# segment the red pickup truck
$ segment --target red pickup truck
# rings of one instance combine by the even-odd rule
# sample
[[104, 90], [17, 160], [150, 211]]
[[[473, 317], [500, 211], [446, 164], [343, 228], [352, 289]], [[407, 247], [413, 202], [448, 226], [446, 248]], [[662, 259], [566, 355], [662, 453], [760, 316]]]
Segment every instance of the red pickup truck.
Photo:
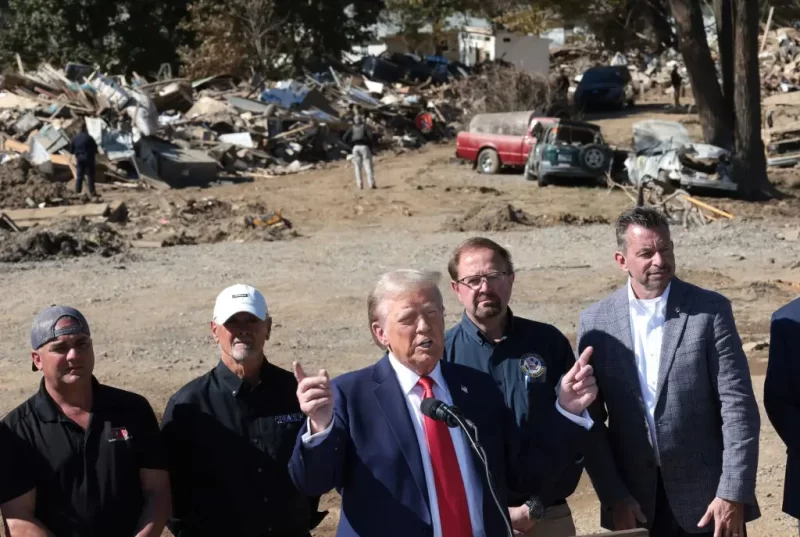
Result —
[[478, 114], [470, 122], [468, 131], [459, 132], [457, 136], [456, 157], [472, 162], [480, 173], [489, 174], [497, 173], [501, 166], [524, 168], [529, 152], [536, 143], [544, 128], [558, 122], [558, 117], [537, 117], [534, 112], [515, 112], [509, 113]]

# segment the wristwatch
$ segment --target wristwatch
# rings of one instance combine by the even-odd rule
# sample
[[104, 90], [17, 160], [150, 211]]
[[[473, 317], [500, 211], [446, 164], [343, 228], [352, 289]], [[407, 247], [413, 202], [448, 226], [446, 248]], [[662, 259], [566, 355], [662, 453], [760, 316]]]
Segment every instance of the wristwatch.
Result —
[[545, 508], [541, 501], [537, 498], [532, 498], [525, 502], [525, 504], [528, 508], [528, 513], [529, 519], [537, 521], [541, 520], [544, 516], [545, 512]]

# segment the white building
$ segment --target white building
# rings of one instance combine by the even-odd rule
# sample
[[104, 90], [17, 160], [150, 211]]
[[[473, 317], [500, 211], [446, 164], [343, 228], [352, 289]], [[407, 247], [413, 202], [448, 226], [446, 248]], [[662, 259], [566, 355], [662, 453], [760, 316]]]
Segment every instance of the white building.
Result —
[[504, 31], [493, 32], [488, 28], [465, 27], [459, 34], [459, 54], [461, 62], [469, 66], [488, 60], [503, 60], [512, 64], [519, 70], [531, 73], [547, 74], [550, 66], [550, 40], [539, 36], [517, 34]]

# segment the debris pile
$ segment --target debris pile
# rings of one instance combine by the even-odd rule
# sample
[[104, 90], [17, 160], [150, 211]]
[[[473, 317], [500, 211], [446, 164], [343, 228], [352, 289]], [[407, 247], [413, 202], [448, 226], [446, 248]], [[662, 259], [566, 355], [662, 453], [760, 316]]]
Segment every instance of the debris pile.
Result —
[[270, 211], [260, 202], [252, 202], [239, 205], [219, 200], [213, 197], [206, 197], [198, 200], [191, 198], [180, 204], [169, 203], [160, 198], [158, 207], [146, 201], [131, 208], [130, 222], [127, 227], [134, 230], [131, 234], [132, 246], [142, 248], [158, 248], [170, 246], [215, 243], [225, 241], [250, 242], [287, 240], [298, 236], [290, 221], [283, 216], [280, 210]]
[[800, 31], [791, 27], [782, 27], [784, 28], [769, 29], [762, 35], [760, 40], [761, 50], [759, 57], [761, 66], [762, 86], [762, 94], [766, 96], [778, 93], [786, 93], [800, 90]]
[[127, 244], [117, 231], [106, 223], [98, 223], [80, 219], [60, 222], [46, 229], [35, 227], [26, 231], [17, 233], [0, 229], [0, 262], [12, 263], [74, 257], [92, 254], [96, 254], [106, 257], [122, 252]]
[[71, 201], [64, 184], [60, 182], [51, 180], [46, 177], [24, 159], [16, 158], [0, 166], [0, 207], [12, 209], [37, 207], [42, 204], [49, 205], [69, 204]]
[[551, 227], [559, 225], [573, 225], [608, 224], [609, 220], [603, 216], [595, 215], [586, 217], [565, 213], [537, 215], [532, 215], [510, 204], [489, 204], [475, 206], [460, 217], [450, 218], [445, 224], [445, 230], [461, 232], [477, 232], [506, 231], [529, 227]]
[[354, 70], [344, 75], [330, 67], [328, 77], [306, 75], [298, 79], [267, 83], [259, 79], [241, 81], [222, 75], [198, 80], [174, 79], [151, 81], [134, 74], [132, 79], [98, 73], [89, 67], [71, 63], [63, 71], [45, 63], [34, 71], [26, 71], [19, 61], [19, 72], [6, 72], [0, 79], [0, 151], [25, 157], [48, 174], [61, 173], [68, 181], [75, 171], [67, 146], [84, 121], [100, 149], [100, 166], [106, 181], [141, 181], [154, 188], [182, 187], [239, 177], [257, 177], [301, 172], [326, 161], [346, 158], [350, 147], [341, 141], [356, 108], [362, 110], [378, 138], [377, 149], [414, 147], [454, 134], [447, 125], [458, 118], [457, 109], [447, 104], [431, 77], [413, 86], [398, 80], [393, 72], [374, 68], [373, 80]]

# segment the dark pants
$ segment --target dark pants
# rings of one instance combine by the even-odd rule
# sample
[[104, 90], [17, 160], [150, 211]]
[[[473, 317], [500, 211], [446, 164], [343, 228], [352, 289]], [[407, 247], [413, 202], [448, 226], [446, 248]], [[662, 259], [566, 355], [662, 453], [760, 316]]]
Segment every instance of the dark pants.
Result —
[[[706, 528], [708, 531], [701, 533], [688, 533], [681, 528], [675, 519], [664, 489], [660, 471], [658, 471], [658, 478], [656, 504], [656, 508], [652, 528], [650, 531], [650, 537], [713, 537], [714, 533], [714, 521], [712, 520]], [[746, 527], [745, 530], [740, 537], [747, 537]]]
[[88, 192], [92, 195], [96, 195], [95, 186], [95, 160], [77, 160], [77, 167], [76, 192], [81, 193], [84, 175], [87, 179]]

